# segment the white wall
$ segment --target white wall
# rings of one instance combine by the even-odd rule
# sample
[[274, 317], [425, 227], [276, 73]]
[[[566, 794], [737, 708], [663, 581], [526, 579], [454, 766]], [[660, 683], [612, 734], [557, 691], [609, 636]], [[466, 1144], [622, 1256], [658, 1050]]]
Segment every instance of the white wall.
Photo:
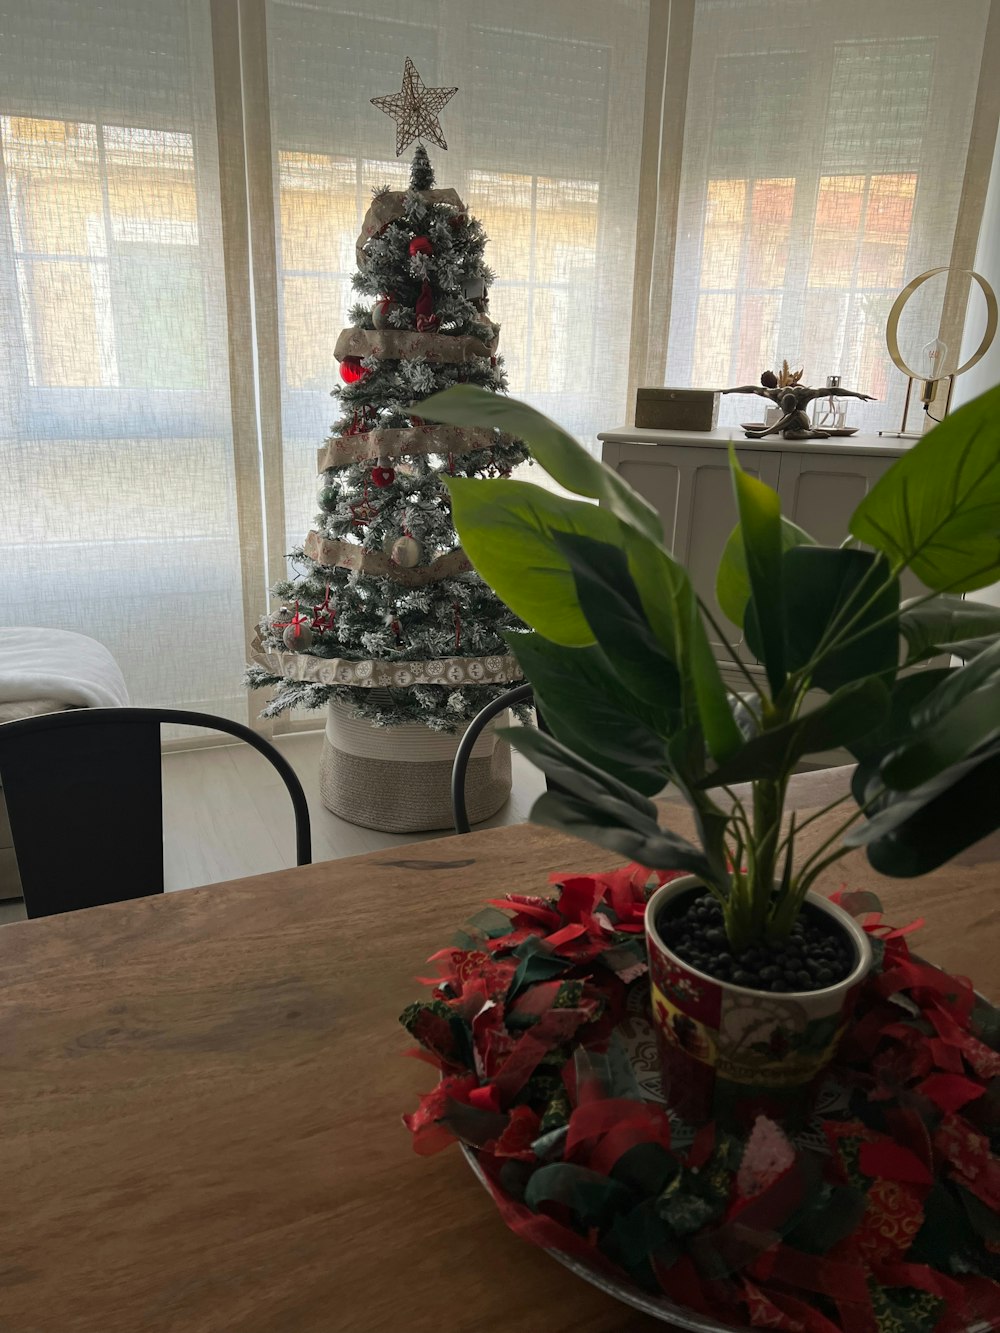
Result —
[[[998, 135], [977, 250], [975, 268], [990, 284], [1000, 298], [1000, 135]], [[1000, 335], [982, 360], [968, 372], [956, 380], [953, 403], [956, 407], [1000, 383]], [[984, 315], [984, 301], [977, 287], [973, 284], [969, 304], [969, 313], [963, 339], [960, 363], [973, 354], [982, 338]]]

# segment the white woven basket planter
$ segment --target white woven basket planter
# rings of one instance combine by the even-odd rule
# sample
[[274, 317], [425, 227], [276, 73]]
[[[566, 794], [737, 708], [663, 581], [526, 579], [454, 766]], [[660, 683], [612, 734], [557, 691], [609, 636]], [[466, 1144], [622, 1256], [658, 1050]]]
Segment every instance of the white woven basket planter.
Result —
[[[332, 702], [328, 704], [327, 722], [320, 767], [320, 792], [325, 806], [338, 816], [354, 824], [382, 831], [403, 833], [454, 828], [450, 791], [452, 766], [464, 729], [450, 735], [434, 732], [418, 722], [380, 728], [352, 716], [348, 707]], [[466, 801], [471, 824], [493, 816], [509, 796], [512, 783], [510, 746], [496, 736], [494, 727], [508, 725], [508, 714], [504, 712], [484, 729], [469, 761], [466, 784]]]

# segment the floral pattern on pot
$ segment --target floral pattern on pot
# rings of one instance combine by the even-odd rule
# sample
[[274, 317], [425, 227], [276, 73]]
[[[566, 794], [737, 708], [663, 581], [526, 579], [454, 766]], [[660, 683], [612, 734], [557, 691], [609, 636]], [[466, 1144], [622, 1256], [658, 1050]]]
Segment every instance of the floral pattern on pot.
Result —
[[667, 1104], [683, 1119], [694, 1125], [712, 1117], [746, 1124], [762, 1113], [792, 1125], [806, 1120], [817, 1083], [834, 1055], [853, 1008], [854, 998], [871, 962], [868, 939], [847, 914], [817, 895], [808, 895], [813, 907], [834, 917], [855, 944], [856, 965], [840, 984], [816, 991], [784, 994], [757, 991], [714, 979], [688, 965], [665, 945], [655, 923], [670, 904], [701, 887], [692, 876], [664, 885], [649, 901], [646, 917], [646, 935], [650, 966], [652, 1007]]

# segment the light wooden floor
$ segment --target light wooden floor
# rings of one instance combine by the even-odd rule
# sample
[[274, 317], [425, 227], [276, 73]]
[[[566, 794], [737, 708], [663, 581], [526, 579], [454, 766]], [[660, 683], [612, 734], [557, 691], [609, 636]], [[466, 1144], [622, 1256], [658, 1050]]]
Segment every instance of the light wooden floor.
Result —
[[[163, 760], [164, 868], [167, 890], [175, 890], [276, 870], [294, 864], [294, 829], [291, 805], [280, 777], [265, 759], [245, 744], [167, 754]], [[278, 738], [276, 742], [301, 779], [309, 802], [314, 862], [334, 859], [442, 836], [442, 832], [394, 835], [358, 827], [336, 817], [323, 806], [319, 794], [318, 772], [323, 733], [313, 732]], [[545, 787], [540, 772], [514, 752], [512, 796], [496, 815], [476, 828], [525, 822], [534, 799]], [[0, 901], [0, 924], [25, 917], [22, 903]]]

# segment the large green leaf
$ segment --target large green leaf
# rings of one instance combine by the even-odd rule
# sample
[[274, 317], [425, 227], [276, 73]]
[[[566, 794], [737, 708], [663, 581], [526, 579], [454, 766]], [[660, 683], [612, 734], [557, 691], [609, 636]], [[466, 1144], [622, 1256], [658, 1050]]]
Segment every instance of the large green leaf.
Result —
[[734, 449], [730, 446], [730, 466], [740, 521], [744, 551], [760, 645], [760, 653], [772, 693], [779, 693], [786, 679], [782, 562], [783, 546], [779, 497], [773, 489], [745, 472], [740, 466]]
[[846, 835], [845, 845], [867, 847], [868, 860], [876, 871], [894, 877], [913, 877], [928, 873], [1000, 827], [1000, 744], [994, 744], [984, 751], [952, 767], [909, 792], [889, 792], [875, 815]]
[[931, 589], [950, 592], [973, 591], [1000, 578], [1000, 385], [953, 412], [902, 456], [875, 485], [853, 514], [849, 529], [856, 538], [884, 552], [894, 565], [907, 566]]
[[561, 555], [567, 559], [573, 574], [579, 606], [596, 639], [625, 688], [655, 707], [678, 707], [680, 700], [680, 676], [675, 664], [667, 654], [651, 628], [629, 569], [628, 556], [620, 548], [575, 534], [556, 533], [554, 540]]
[[657, 823], [656, 808], [653, 802], [604, 770], [579, 756], [553, 736], [530, 727], [499, 728], [498, 734], [523, 753], [564, 791], [588, 801], [604, 802], [609, 809], [614, 809], [619, 820], [628, 826], [641, 830], [647, 830], [650, 822]]
[[[857, 620], [847, 634], [862, 636], [821, 658], [810, 676], [816, 687], [831, 692], [848, 682], [869, 675], [893, 675], [898, 662], [898, 632], [894, 621], [878, 624], [898, 611], [899, 599], [898, 579], [890, 579], [885, 559], [866, 551], [801, 545], [784, 553], [783, 565], [788, 670], [798, 670], [811, 661], [837, 618], [842, 628]], [[858, 618], [858, 614], [882, 584], [886, 585], [874, 603]]]
[[984, 746], [1000, 738], [1000, 672], [990, 683], [972, 692], [935, 725], [928, 728], [914, 740], [888, 756], [881, 769], [886, 784], [897, 790], [911, 790], [973, 754]]
[[[722, 611], [732, 623], [742, 629], [747, 605], [751, 596], [751, 591], [741, 527], [738, 523], [729, 536], [717, 571], [716, 586], [716, 597]], [[816, 544], [811, 536], [788, 519], [781, 516], [781, 533], [782, 549], [786, 552], [796, 546]]]
[[[449, 478], [455, 524], [466, 552], [483, 578], [518, 616], [552, 642], [570, 646], [587, 646], [597, 641], [579, 605], [576, 584], [568, 559], [557, 547], [556, 534], [578, 534], [627, 552], [629, 571], [651, 628], [681, 678], [681, 707], [689, 722], [700, 716], [711, 753], [721, 758], [737, 749], [741, 738], [729, 714], [725, 689], [709, 646], [688, 574], [656, 543], [624, 525], [605, 509], [554, 495], [528, 483]], [[669, 681], [663, 680], [664, 697], [668, 699]]]
[[961, 667], [950, 671], [933, 692], [915, 706], [911, 716], [913, 728], [917, 730], [929, 727], [947, 716], [955, 706], [973, 692], [992, 683], [1000, 673], [1000, 642]]
[[681, 869], [697, 875], [708, 883], [718, 883], [705, 856], [692, 844], [668, 830], [656, 827], [651, 823], [642, 829], [626, 825], [616, 819], [615, 812], [603, 803], [551, 791], [538, 798], [532, 807], [531, 818], [533, 822], [582, 839], [615, 852], [649, 869]]
[[848, 749], [860, 762], [859, 767], [870, 766], [872, 771], [876, 771], [884, 756], [913, 735], [911, 715], [914, 709], [950, 675], [950, 668], [926, 668], [905, 674], [896, 679], [890, 689], [888, 710], [879, 726], [864, 733], [848, 744]]
[[852, 792], [859, 806], [863, 806], [876, 792], [885, 790], [879, 767], [887, 755], [913, 737], [912, 712], [951, 673], [949, 668], [927, 668], [897, 677], [890, 690], [889, 707], [881, 723], [849, 743], [847, 747], [858, 761], [851, 779]]
[[821, 753], [847, 745], [880, 724], [888, 711], [889, 695], [886, 686], [875, 677], [842, 686], [820, 707], [788, 723], [766, 730], [747, 742], [733, 758], [721, 764], [704, 779], [703, 786], [712, 787], [762, 779], [773, 780], [786, 774], [803, 755]]
[[644, 795], [652, 795], [661, 790], [667, 780], [665, 744], [656, 730], [657, 710], [647, 707], [622, 686], [600, 647], [570, 648], [552, 643], [536, 633], [510, 633], [504, 636], [530, 682], [545, 723], [560, 742], [587, 761], [606, 770]]
[[999, 642], [961, 668], [948, 672], [944, 680], [914, 707], [911, 713], [911, 736], [885, 759], [881, 767], [882, 777], [888, 786], [898, 790], [909, 790], [917, 787], [1000, 737], [1000, 646]]
[[935, 656], [942, 652], [956, 652], [960, 645], [971, 644], [979, 651], [988, 645], [988, 641], [1000, 633], [1000, 607], [947, 594], [941, 594], [929, 600], [912, 599], [902, 604], [899, 625], [907, 645], [906, 665], [912, 665]]
[[497, 733], [532, 760], [562, 790], [546, 792], [532, 807], [532, 820], [573, 834], [625, 855], [650, 868], [682, 868], [711, 879], [713, 871], [706, 857], [689, 842], [659, 827], [656, 806], [629, 786], [579, 757], [555, 738], [529, 728], [506, 728]]
[[963, 661], [969, 661], [995, 645], [1000, 639], [1000, 635], [993, 635], [986, 638], [964, 640], [951, 644], [942, 645], [942, 648]]
[[725, 838], [730, 828], [730, 816], [717, 806], [707, 791], [699, 786], [705, 766], [703, 737], [700, 728], [693, 726], [678, 731], [670, 739], [668, 746], [672, 780], [687, 802], [694, 817], [699, 839], [717, 884], [724, 885], [729, 881], [729, 854]]
[[460, 426], [496, 427], [521, 439], [528, 444], [536, 460], [561, 485], [573, 493], [599, 500], [611, 512], [655, 542], [663, 539], [662, 523], [654, 508], [620, 477], [547, 417], [524, 403], [469, 385], [459, 385], [425, 399], [420, 404], [420, 414], [428, 419]]
[[520, 618], [553, 642], [580, 647], [594, 642], [594, 636], [579, 607], [573, 576], [566, 558], [559, 552], [554, 539], [556, 533], [579, 533], [617, 546], [622, 541], [623, 527], [610, 512], [589, 503], [562, 498], [532, 484], [505, 479], [494, 480], [446, 478], [452, 500], [454, 522], [466, 553], [485, 581]]
[[689, 575], [663, 548], [629, 532], [626, 536], [630, 571], [651, 626], [680, 673], [682, 719], [685, 725], [700, 724], [709, 751], [716, 760], [726, 759], [740, 748], [741, 736], [732, 718], [724, 683], [706, 634], [697, 599]]

